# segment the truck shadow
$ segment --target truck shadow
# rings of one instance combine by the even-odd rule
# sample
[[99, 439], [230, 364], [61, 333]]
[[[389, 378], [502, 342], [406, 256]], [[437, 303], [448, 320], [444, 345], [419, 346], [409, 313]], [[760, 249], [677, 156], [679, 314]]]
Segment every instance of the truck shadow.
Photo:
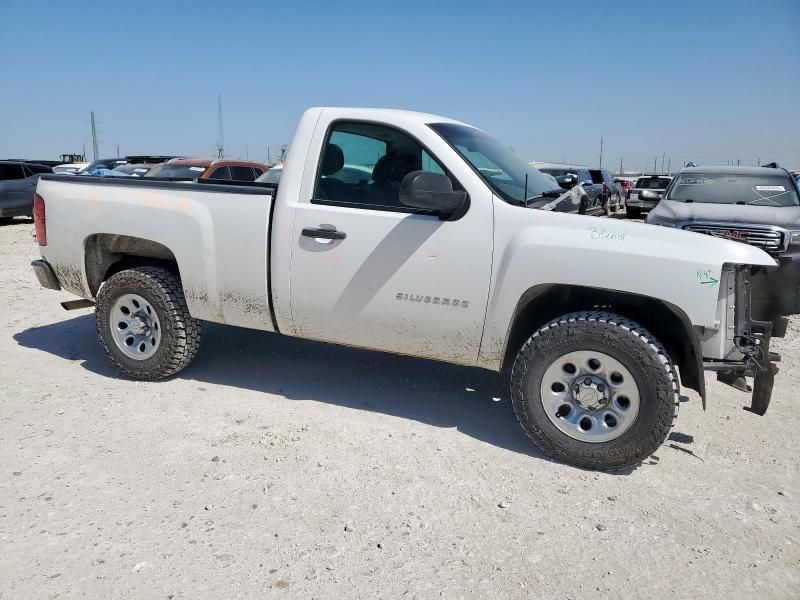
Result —
[[[510, 451], [551, 461], [529, 441], [519, 425], [510, 404], [507, 383], [497, 374], [488, 371], [286, 337], [269, 333], [205, 323], [200, 353], [193, 363], [176, 377], [196, 381], [264, 392], [299, 401], [316, 401], [413, 420], [436, 427], [453, 428], [476, 439]], [[13, 336], [21, 346], [47, 352], [68, 360], [79, 361], [82, 367], [103, 377], [120, 378], [96, 341], [94, 316], [87, 314], [68, 320], [25, 330]], [[616, 474], [629, 474], [633, 470], [622, 470]]]

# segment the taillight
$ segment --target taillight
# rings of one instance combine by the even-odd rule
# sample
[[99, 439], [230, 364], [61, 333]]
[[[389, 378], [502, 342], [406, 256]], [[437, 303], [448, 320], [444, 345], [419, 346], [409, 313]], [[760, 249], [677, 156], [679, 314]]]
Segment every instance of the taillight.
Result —
[[34, 203], [33, 210], [35, 226], [35, 234], [37, 242], [41, 246], [46, 246], [47, 244], [45, 205], [44, 200], [37, 192], [34, 196]]

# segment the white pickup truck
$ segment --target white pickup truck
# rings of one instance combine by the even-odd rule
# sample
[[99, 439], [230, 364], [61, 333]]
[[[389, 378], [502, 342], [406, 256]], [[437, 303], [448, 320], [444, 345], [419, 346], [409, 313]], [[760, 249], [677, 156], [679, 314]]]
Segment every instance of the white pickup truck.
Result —
[[748, 245], [668, 228], [561, 212], [548, 201], [560, 196], [551, 180], [485, 132], [448, 118], [408, 111], [349, 108], [311, 108], [303, 114], [288, 153], [279, 185], [42, 176], [34, 206], [36, 234], [42, 258], [32, 264], [42, 286], [66, 290], [84, 299], [64, 303], [66, 308], [95, 305], [98, 337], [110, 360], [129, 378], [151, 380], [167, 377], [186, 367], [198, 351], [203, 320], [494, 370], [509, 375], [512, 404], [525, 431], [544, 452], [575, 465], [598, 469], [619, 469], [640, 463], [664, 441], [677, 413], [680, 380], [705, 400], [704, 369], [755, 377], [752, 411], [765, 412], [775, 371], [769, 350], [770, 326], [750, 317], [748, 284], [751, 273], [776, 265], [764, 251]]

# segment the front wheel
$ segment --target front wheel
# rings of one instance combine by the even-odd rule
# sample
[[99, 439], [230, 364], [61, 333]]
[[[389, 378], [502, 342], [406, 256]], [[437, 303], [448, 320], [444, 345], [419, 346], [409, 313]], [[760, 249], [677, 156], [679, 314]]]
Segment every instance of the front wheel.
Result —
[[662, 345], [646, 330], [634, 322], [610, 312], [590, 311], [569, 314], [552, 321], [531, 336], [519, 352], [512, 369], [511, 392], [514, 409], [523, 428], [534, 443], [548, 455], [578, 467], [602, 470], [615, 470], [635, 466], [654, 452], [664, 441], [677, 414], [678, 400], [678, 381], [674, 366]]
[[126, 376], [132, 379], [152, 381], [170, 376], [185, 368], [196, 355], [200, 345], [201, 323], [189, 314], [180, 280], [167, 269], [145, 266], [121, 271], [108, 279], [98, 293], [96, 307], [96, 322], [98, 338], [111, 362]]

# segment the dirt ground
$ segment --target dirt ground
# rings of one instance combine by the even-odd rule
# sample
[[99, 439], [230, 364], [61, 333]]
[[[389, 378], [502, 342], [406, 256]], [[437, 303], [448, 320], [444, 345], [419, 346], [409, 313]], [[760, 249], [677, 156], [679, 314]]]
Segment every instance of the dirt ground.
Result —
[[672, 434], [662, 448], [640, 468], [622, 474], [596, 474], [549, 461], [530, 444], [516, 422], [503, 383], [492, 373], [296, 340], [239, 329], [208, 325], [199, 358], [178, 377], [160, 383], [139, 383], [118, 379], [96, 343], [92, 310], [65, 312], [58, 304], [70, 295], [40, 289], [28, 263], [38, 256], [28, 220], [0, 227], [0, 481], [0, 598], [551, 598], [797, 598], [800, 594], [800, 487], [798, 483], [798, 388], [792, 379], [800, 364], [800, 321], [774, 346], [784, 357], [770, 411], [762, 418], [742, 410], [748, 397], [709, 379], [709, 407], [704, 414], [697, 395], [689, 391]]

